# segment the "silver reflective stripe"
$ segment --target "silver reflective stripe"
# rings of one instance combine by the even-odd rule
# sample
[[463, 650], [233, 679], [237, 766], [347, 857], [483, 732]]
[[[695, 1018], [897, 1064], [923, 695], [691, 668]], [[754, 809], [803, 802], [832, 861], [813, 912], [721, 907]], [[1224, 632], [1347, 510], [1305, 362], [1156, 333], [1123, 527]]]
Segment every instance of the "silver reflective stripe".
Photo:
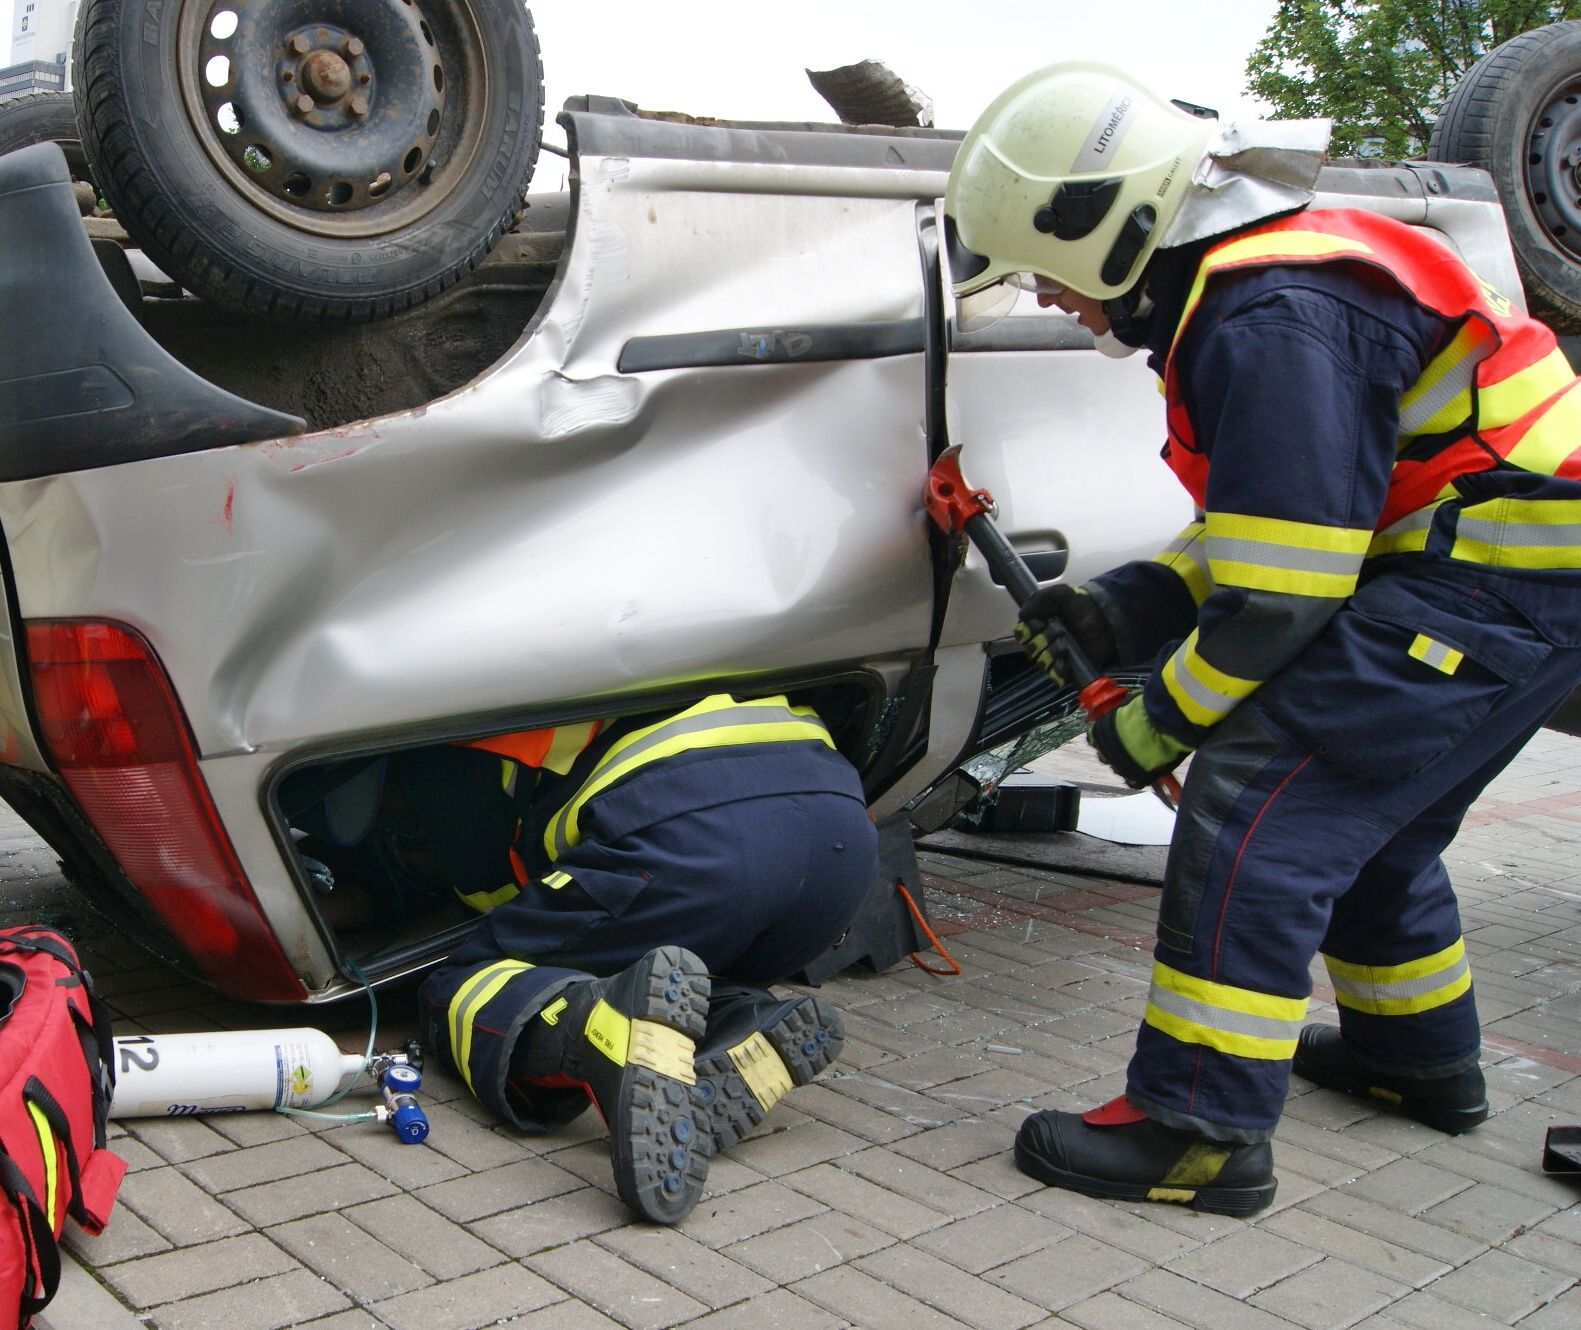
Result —
[[1119, 147], [1135, 120], [1136, 98], [1134, 94], [1117, 89], [1095, 123], [1070, 168], [1070, 174], [1079, 175], [1113, 168], [1112, 163]]
[[1483, 342], [1474, 348], [1447, 371], [1433, 387], [1420, 398], [1408, 404], [1402, 403], [1398, 427], [1399, 435], [1408, 437], [1416, 435], [1429, 420], [1461, 393], [1468, 392], [1473, 385], [1475, 373], [1480, 361], [1496, 348], [1492, 342]]
[[1235, 708], [1243, 700], [1241, 696], [1222, 693], [1212, 687], [1193, 674], [1184, 647], [1177, 656], [1176, 681], [1189, 698], [1206, 711], [1219, 715], [1227, 713]]
[[599, 781], [615, 767], [638, 768], [644, 764], [644, 755], [678, 738], [712, 731], [793, 724], [815, 729], [827, 742], [827, 731], [817, 719], [780, 706], [753, 704], [738, 704], [694, 716], [682, 716], [660, 726], [623, 747], [618, 744], [600, 759], [577, 792], [554, 816], [549, 827], [552, 837], [552, 858], [557, 859], [571, 848], [569, 826], [572, 812], [595, 791], [602, 792]]
[[1363, 553], [1311, 549], [1244, 538], [1209, 535], [1206, 541], [1209, 563], [1235, 562], [1267, 567], [1343, 575], [1355, 574], [1363, 563]]
[[1463, 952], [1453, 963], [1431, 973], [1411, 978], [1382, 982], [1375, 982], [1340, 976], [1330, 969], [1329, 978], [1335, 992], [1369, 1003], [1394, 999], [1407, 999], [1429, 995], [1451, 984], [1469, 971], [1469, 959]]
[[1581, 523], [1548, 524], [1542, 523], [1507, 523], [1480, 517], [1473, 517], [1462, 513], [1456, 525], [1455, 535], [1459, 538], [1508, 547], [1522, 547], [1573, 546], [1581, 544]]
[[1462, 654], [1444, 644], [1436, 641], [1430, 641], [1423, 651], [1421, 657], [1423, 662], [1443, 672], [1453, 672], [1445, 668], [1452, 653], [1457, 657]]
[[1193, 1000], [1161, 986], [1155, 981], [1152, 985], [1148, 1003], [1159, 1010], [1195, 1025], [1228, 1033], [1282, 1041], [1294, 1041], [1298, 1038], [1305, 1019], [1284, 1020], [1234, 1011]]
[[1209, 571], [1204, 536], [1200, 528], [1189, 537], [1178, 537], [1162, 550], [1157, 558], [1164, 562], [1170, 561], [1171, 557], [1187, 559], [1196, 564], [1206, 575]]
[[1438, 511], [1437, 503], [1431, 506], [1418, 509], [1379, 531], [1378, 536], [1388, 536], [1399, 535], [1418, 530], [1424, 530], [1430, 527]]

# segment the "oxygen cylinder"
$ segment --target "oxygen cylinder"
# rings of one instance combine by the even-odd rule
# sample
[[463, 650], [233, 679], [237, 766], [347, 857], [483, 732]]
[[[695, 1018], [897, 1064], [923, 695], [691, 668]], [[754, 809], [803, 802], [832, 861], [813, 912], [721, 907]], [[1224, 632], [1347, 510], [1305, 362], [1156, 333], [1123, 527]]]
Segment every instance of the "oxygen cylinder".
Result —
[[326, 1033], [310, 1028], [125, 1036], [115, 1037], [116, 1084], [109, 1115], [111, 1119], [310, 1107], [329, 1098], [343, 1080], [364, 1068], [363, 1056], [343, 1053]]

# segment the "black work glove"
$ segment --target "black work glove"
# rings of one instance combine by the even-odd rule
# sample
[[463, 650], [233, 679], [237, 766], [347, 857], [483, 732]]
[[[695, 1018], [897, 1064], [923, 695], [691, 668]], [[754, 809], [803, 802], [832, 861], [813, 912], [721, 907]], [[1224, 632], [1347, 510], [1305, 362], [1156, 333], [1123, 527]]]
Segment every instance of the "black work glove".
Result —
[[1141, 693], [1134, 693], [1124, 704], [1100, 717], [1088, 728], [1087, 738], [1100, 759], [1133, 789], [1145, 789], [1174, 769], [1191, 750], [1154, 726], [1144, 708]]
[[1014, 633], [1027, 657], [1040, 667], [1056, 685], [1062, 687], [1072, 681], [1066, 677], [1068, 666], [1059, 648], [1060, 628], [1081, 649], [1095, 669], [1101, 671], [1115, 663], [1117, 648], [1113, 631], [1094, 598], [1084, 590], [1063, 584], [1038, 589], [1023, 605]]

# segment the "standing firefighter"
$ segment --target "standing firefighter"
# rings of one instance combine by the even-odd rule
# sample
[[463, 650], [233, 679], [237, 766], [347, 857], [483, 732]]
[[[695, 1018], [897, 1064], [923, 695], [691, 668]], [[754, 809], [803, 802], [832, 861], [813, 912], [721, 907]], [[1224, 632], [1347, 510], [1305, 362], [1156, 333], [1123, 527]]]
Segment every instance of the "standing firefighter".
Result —
[[[1209, 114], [1158, 99], [1112, 68], [1068, 62], [1023, 77], [987, 109], [964, 141], [948, 185], [946, 235], [956, 296], [991, 301], [991, 286], [1031, 273], [1042, 303], [1076, 314], [1110, 355], [1145, 348], [1163, 381], [1168, 435], [1164, 458], [1194, 499], [1200, 516], [1155, 560], [1124, 565], [1082, 588], [1046, 587], [1024, 607], [1018, 633], [1029, 653], [1060, 679], [1055, 620], [1100, 667], [1152, 661], [1145, 687], [1089, 731], [1101, 759], [1138, 788], [1194, 753], [1170, 850], [1150, 992], [1123, 1096], [1086, 1113], [1035, 1112], [1017, 1133], [1016, 1162], [1038, 1180], [1098, 1196], [1171, 1201], [1238, 1215], [1262, 1209], [1275, 1195], [1270, 1141], [1292, 1070], [1335, 1090], [1376, 1095], [1443, 1132], [1465, 1132], [1486, 1118], [1478, 1020], [1454, 896], [1440, 856], [1473, 801], [1581, 678], [1581, 392], [1554, 339], [1425, 232], [1365, 212], [1308, 208], [1328, 130], [1323, 121], [1222, 125]], [[1340, 1027], [1303, 1026], [1313, 953], [1322, 951], [1340, 1012]]]
[[776, 998], [763, 987], [803, 968], [841, 935], [877, 875], [876, 838], [857, 775], [814, 712], [776, 697], [743, 701], [717, 694], [682, 711], [518, 733], [477, 743], [504, 760], [521, 820], [511, 852], [517, 883], [466, 898], [486, 913], [467, 942], [423, 983], [419, 1003], [427, 1042], [445, 1053], [479, 1101], [524, 1131], [548, 1131], [595, 1105], [608, 1126], [617, 1192], [634, 1213], [664, 1224], [681, 1220], [700, 1197], [710, 1155], [737, 1142], [792, 1085], [807, 1083], [835, 1058], [843, 1036], [838, 1014], [818, 997]]

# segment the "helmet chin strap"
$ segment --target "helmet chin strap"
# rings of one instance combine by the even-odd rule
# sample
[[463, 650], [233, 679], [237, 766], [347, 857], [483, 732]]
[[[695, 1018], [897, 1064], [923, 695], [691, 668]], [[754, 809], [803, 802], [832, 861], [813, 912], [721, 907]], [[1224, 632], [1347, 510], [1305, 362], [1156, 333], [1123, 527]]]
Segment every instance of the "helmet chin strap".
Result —
[[1118, 347], [1112, 342], [1101, 342], [1097, 349], [1113, 358], [1120, 358], [1144, 346], [1150, 329], [1153, 304], [1145, 289], [1145, 270], [1143, 277], [1124, 294], [1102, 303], [1102, 309], [1110, 324], [1110, 332]]

